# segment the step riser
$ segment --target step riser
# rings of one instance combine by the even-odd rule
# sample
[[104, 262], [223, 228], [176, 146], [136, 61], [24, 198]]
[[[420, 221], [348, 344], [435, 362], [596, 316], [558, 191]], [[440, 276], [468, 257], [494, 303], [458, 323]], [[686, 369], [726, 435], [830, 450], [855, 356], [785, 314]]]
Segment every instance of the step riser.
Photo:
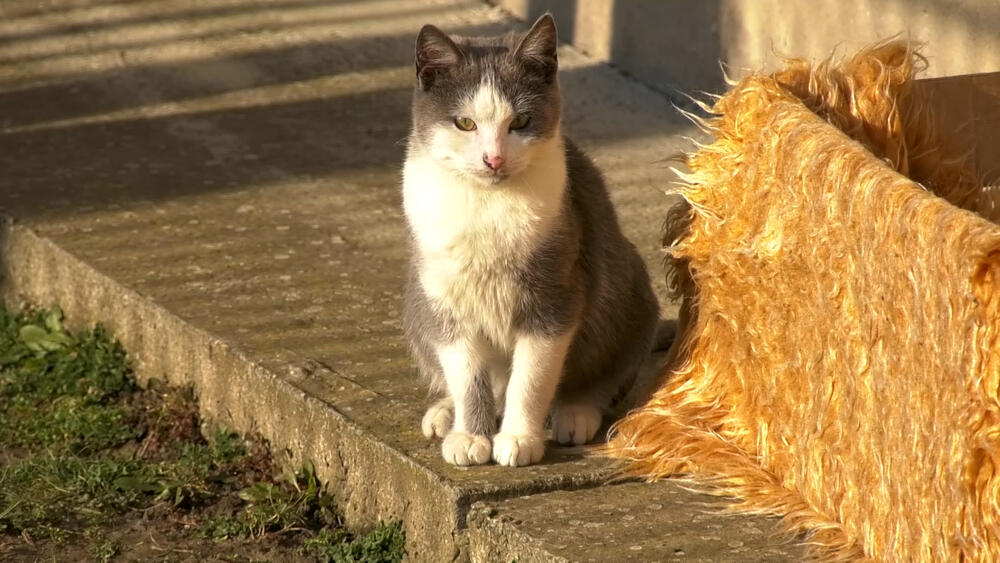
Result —
[[0, 259], [3, 269], [0, 278], [0, 295], [7, 304], [60, 305], [70, 322], [82, 326], [102, 322], [129, 353], [138, 380], [144, 384], [155, 379], [177, 386], [192, 386], [198, 399], [200, 414], [208, 424], [244, 433], [257, 432], [272, 444], [276, 461], [298, 467], [305, 460], [313, 460], [319, 479], [328, 484], [350, 529], [361, 530], [373, 526], [377, 521], [404, 520], [408, 551], [414, 560], [440, 561], [454, 559], [464, 538], [456, 532], [465, 513], [459, 514], [457, 495], [430, 472], [365, 432], [330, 406], [298, 389], [293, 383], [130, 290], [123, 287], [25, 227], [6, 221], [0, 224]]

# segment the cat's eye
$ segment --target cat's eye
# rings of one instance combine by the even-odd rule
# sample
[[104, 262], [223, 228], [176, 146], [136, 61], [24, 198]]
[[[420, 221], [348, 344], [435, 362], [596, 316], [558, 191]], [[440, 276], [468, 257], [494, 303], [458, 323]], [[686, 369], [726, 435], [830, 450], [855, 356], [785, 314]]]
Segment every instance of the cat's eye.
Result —
[[530, 119], [527, 115], [520, 114], [515, 117], [511, 122], [509, 126], [509, 130], [520, 130], [526, 128], [530, 121]]
[[457, 128], [463, 131], [471, 131], [476, 129], [476, 123], [472, 120], [468, 118], [464, 117], [455, 118], [454, 123]]

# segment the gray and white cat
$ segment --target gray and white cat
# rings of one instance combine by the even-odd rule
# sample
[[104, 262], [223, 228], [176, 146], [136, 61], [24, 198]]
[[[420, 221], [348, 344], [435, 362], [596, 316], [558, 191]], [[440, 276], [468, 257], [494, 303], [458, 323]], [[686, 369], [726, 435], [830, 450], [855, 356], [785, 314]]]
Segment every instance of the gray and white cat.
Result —
[[555, 441], [583, 445], [596, 435], [606, 411], [633, 383], [640, 364], [648, 357], [658, 319], [658, 307], [643, 260], [622, 233], [600, 174], [587, 157], [563, 138], [560, 127], [561, 97], [557, 76], [557, 32], [551, 15], [543, 15], [526, 34], [453, 40], [430, 24], [420, 31], [416, 43], [417, 84], [413, 99], [413, 122], [403, 174], [404, 207], [412, 238], [412, 258], [404, 308], [404, 327], [419, 369], [442, 398], [427, 410], [421, 426], [426, 437], [443, 437], [442, 454], [448, 462], [459, 465], [482, 464], [492, 460], [501, 465], [522, 466], [542, 460], [549, 416]]

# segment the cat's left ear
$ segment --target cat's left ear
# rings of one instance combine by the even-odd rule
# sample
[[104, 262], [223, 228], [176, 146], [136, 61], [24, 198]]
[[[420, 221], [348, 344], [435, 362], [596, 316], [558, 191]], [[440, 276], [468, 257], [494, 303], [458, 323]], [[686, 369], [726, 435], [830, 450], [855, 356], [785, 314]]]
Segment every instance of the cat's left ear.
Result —
[[552, 80], [555, 76], [558, 66], [557, 52], [558, 40], [556, 27], [553, 16], [549, 13], [545, 13], [536, 21], [515, 49], [515, 56], [543, 73], [547, 80]]
[[459, 64], [463, 59], [462, 52], [452, 39], [434, 25], [425, 25], [418, 34], [415, 47], [415, 64], [418, 81], [421, 88], [426, 91], [430, 88], [438, 75]]

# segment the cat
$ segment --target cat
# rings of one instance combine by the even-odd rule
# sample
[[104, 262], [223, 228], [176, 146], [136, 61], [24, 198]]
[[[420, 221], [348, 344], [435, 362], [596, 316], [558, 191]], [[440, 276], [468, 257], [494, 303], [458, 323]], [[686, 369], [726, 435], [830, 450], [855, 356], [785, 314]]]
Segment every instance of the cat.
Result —
[[442, 437], [442, 456], [451, 464], [521, 466], [539, 462], [544, 456], [547, 418], [551, 420], [553, 440], [566, 445], [591, 442], [614, 401], [629, 390], [640, 364], [649, 356], [660, 312], [643, 259], [622, 233], [601, 175], [588, 158], [562, 135], [556, 28], [552, 15], [545, 14], [526, 33], [487, 38], [453, 39], [432, 25], [423, 26], [416, 40], [415, 61], [417, 80], [412, 103], [412, 125], [403, 172], [403, 205], [411, 240], [411, 261], [404, 301], [404, 329], [419, 371], [442, 398], [427, 410], [420, 427], [427, 438]]

